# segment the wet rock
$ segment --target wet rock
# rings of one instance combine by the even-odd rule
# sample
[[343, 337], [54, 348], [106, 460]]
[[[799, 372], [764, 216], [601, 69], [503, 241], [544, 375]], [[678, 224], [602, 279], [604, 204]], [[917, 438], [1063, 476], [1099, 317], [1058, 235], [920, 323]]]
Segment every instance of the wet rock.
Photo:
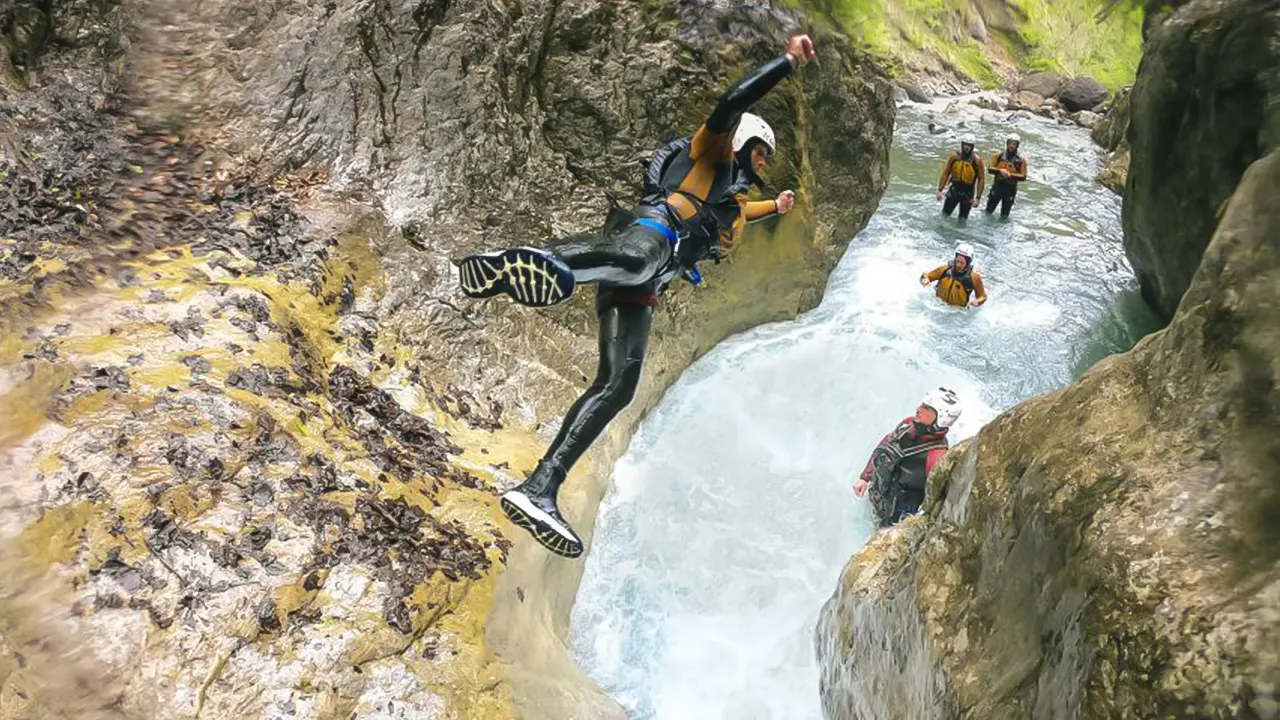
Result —
[[1090, 110], [1098, 104], [1106, 101], [1110, 95], [1106, 87], [1096, 80], [1082, 75], [1071, 79], [1064, 84], [1057, 96], [1067, 110], [1072, 111]]
[[1005, 109], [1005, 104], [995, 97], [987, 94], [983, 94], [976, 97], [971, 101], [973, 105], [980, 108], [990, 110], [1001, 110]]
[[1064, 81], [1059, 73], [1051, 71], [1043, 71], [1029, 74], [1021, 79], [1016, 86], [1017, 92], [1028, 92], [1046, 98], [1055, 97], [1063, 87]]
[[1130, 162], [1130, 148], [1124, 147], [1110, 154], [1103, 168], [1096, 178], [1098, 182], [1119, 195], [1123, 196], [1127, 180], [1128, 170]]
[[[544, 421], [570, 401], [596, 342], [588, 294], [554, 313], [524, 314], [459, 302], [450, 258], [499, 242], [528, 243], [598, 225], [606, 191], [633, 195], [639, 178], [631, 158], [690, 128], [741, 69], [777, 55], [779, 39], [806, 21], [764, 3], [580, 2], [339, 3], [280, 6], [265, 15], [242, 3], [180, 1], [139, 5], [118, 113], [49, 112], [4, 128], [33, 162], [48, 148], [29, 137], [46, 131], [101, 144], [57, 154], [58, 164], [95, 167], [99, 150], [109, 171], [88, 178], [89, 212], [53, 229], [56, 251], [46, 250], [38, 223], [14, 221], [23, 238], [16, 254], [0, 251], [0, 271], [24, 278], [54, 257], [70, 265], [49, 282], [103, 293], [104, 304], [165, 292], [117, 327], [145, 358], [145, 376], [171, 372], [174, 357], [236, 346], [240, 373], [215, 392], [216, 377], [148, 395], [151, 383], [63, 430], [107, 495], [93, 507], [81, 552], [46, 575], [76, 579], [79, 596], [124, 594], [116, 581], [83, 573], [108, 521], [144, 580], [134, 612], [103, 613], [58, 659], [99, 657], [78, 644], [141, 635], [129, 624], [140, 617], [164, 629], [126, 659], [83, 684], [130, 711], [159, 707], [212, 720], [277, 715], [271, 699], [294, 691], [299, 717], [373, 712], [357, 698], [388, 689], [398, 714], [472, 716], [471, 698], [505, 708], [509, 697], [528, 697], [549, 717], [620, 718], [616, 705], [575, 675], [540, 670], [540, 689], [512, 688], [485, 643], [498, 559], [508, 560], [511, 528], [494, 520], [489, 468], [458, 465], [459, 443], [394, 402], [402, 391], [475, 428], [501, 428], [504, 404], [520, 424]], [[713, 271], [730, 293], [696, 298], [674, 290], [655, 326], [651, 373], [635, 408], [651, 405], [670, 378], [722, 336], [817, 303], [826, 274], [873, 210], [886, 184], [892, 110], [884, 73], [845, 42], [826, 42], [822, 60], [757, 105], [783, 138], [770, 180], [797, 189], [813, 212], [752, 229], [764, 240]], [[563, 664], [549, 629], [562, 611], [554, 608], [521, 646], [544, 656], [525, 665]], [[46, 328], [47, 295], [33, 286], [12, 326]], [[770, 298], [744, 304], [740, 293], [759, 283], [755, 248], [769, 248]], [[567, 607], [558, 582], [537, 584], [523, 606]], [[127, 294], [97, 280], [141, 259], [136, 290]], [[495, 466], [524, 470], [501, 446], [530, 439], [509, 428], [491, 449]], [[428, 664], [406, 643], [445, 617]], [[136, 328], [158, 317], [177, 320], [181, 334], [158, 338]], [[451, 677], [447, 700], [412, 690], [429, 677]], [[296, 588], [315, 591], [324, 571], [325, 604], [309, 610]], [[402, 383], [406, 363], [426, 368], [391, 398], [377, 388]], [[242, 294], [271, 298], [254, 306], [208, 308]], [[337, 362], [345, 362], [361, 382], [332, 382]], [[611, 427], [610, 448], [634, 425], [629, 415]], [[84, 441], [104, 425], [125, 444]], [[195, 305], [212, 319], [201, 327], [182, 318]], [[398, 361], [395, 374], [370, 365], [382, 354]], [[334, 324], [335, 310], [370, 327]], [[333, 198], [358, 187], [360, 205]], [[420, 232], [398, 234], [401, 221], [418, 222]], [[600, 472], [584, 467], [584, 485], [600, 482]], [[264, 485], [273, 493], [264, 506], [253, 500]], [[47, 677], [72, 677], [62, 663]], [[97, 516], [127, 509], [127, 520]], [[304, 625], [324, 612], [319, 631]]]
[[900, 85], [906, 93], [907, 97], [913, 102], [920, 103], [932, 103], [934, 99], [932, 95], [923, 90], [920, 86], [913, 82], [905, 82]]
[[1233, 0], [1218, 3], [1200, 0], [1183, 4], [1152, 28], [1145, 47], [1145, 56], [1130, 96], [1128, 138], [1132, 147], [1130, 178], [1124, 200], [1123, 217], [1126, 252], [1139, 280], [1144, 298], [1165, 318], [1172, 317], [1200, 262], [1222, 210], [1247, 167], [1277, 145], [1275, 129], [1280, 121], [1280, 48], [1275, 41], [1280, 25], [1273, 6], [1264, 0]]
[[1092, 129], [1100, 121], [1100, 116], [1094, 113], [1087, 111], [1082, 111], [1074, 115], [1074, 121], [1082, 127]]
[[1022, 90], [1017, 93], [1015, 97], [1011, 100], [1009, 109], [1019, 110], [1018, 109], [1034, 112], [1039, 112], [1045, 104], [1045, 97], [1030, 91]]
[[1129, 90], [1124, 90], [1117, 94], [1103, 116], [1093, 128], [1091, 135], [1095, 142], [1108, 151], [1115, 151], [1125, 143], [1125, 138], [1129, 125]]
[[1280, 150], [1275, 150], [1245, 171], [1169, 327], [1143, 338], [1131, 351], [1102, 360], [1067, 389], [1033, 399], [1001, 415], [952, 451], [930, 477], [925, 513], [875, 537], [845, 568], [837, 592], [822, 610], [817, 636], [824, 712], [828, 718], [1019, 717], [1258, 717], [1271, 700], [1250, 689], [1273, 688], [1280, 671], [1280, 532], [1274, 522], [1280, 501], [1275, 465], [1280, 443], [1280, 325], [1274, 318], [1280, 303], [1280, 205]]

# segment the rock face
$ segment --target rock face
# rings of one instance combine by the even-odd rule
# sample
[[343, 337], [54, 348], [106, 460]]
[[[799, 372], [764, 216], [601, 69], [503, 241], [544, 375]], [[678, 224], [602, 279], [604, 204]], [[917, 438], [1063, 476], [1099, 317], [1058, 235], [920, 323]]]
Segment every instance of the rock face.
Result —
[[1063, 87], [1063, 78], [1059, 73], [1051, 71], [1030, 73], [1019, 81], [1016, 89], [1020, 92], [1031, 92], [1044, 98], [1055, 97]]
[[1280, 152], [1253, 164], [1238, 186], [1178, 312], [1167, 328], [1144, 339], [1130, 352], [1100, 361], [1070, 388], [1019, 405], [958, 447], [931, 477], [927, 513], [873, 539], [847, 566], [836, 593], [823, 610], [817, 637], [827, 718], [963, 718], [1280, 717], [1280, 525], [1280, 477], [1274, 468], [1280, 445], [1280, 271]]
[[1065, 83], [1058, 94], [1058, 98], [1069, 111], [1091, 110], [1108, 99], [1109, 93], [1104, 85], [1096, 80], [1086, 77], [1075, 77]]
[[[502, 519], [495, 497], [531, 470], [566, 405], [589, 383], [596, 341], [590, 291], [547, 313], [461, 299], [449, 259], [474, 250], [600, 227], [607, 191], [634, 198], [644, 153], [698, 125], [729, 81], [779, 51], [788, 31], [808, 24], [763, 2], [561, 0], [271, 4], [217, 1], [96, 4], [104, 32], [130, 31], [103, 74], [101, 47], [44, 56], [35, 89], [7, 92], [3, 183], [23, 203], [0, 217], [0, 550], [0, 707], [30, 716], [193, 718], [291, 717], [622, 718], [621, 711], [573, 667], [564, 649], [580, 565], [548, 556]], [[821, 62], [799, 73], [758, 106], [780, 139], [768, 180], [798, 190], [796, 211], [754, 229], [731, 260], [707, 269], [703, 288], [675, 287], [656, 314], [646, 377], [635, 401], [567, 483], [563, 509], [586, 538], [612, 462], [639, 418], [684, 367], [725, 335], [814, 306], [846, 242], [866, 223], [886, 185], [893, 110], [887, 77], [839, 37], [818, 37]], [[65, 41], [85, 26], [53, 17]]]
[[1108, 151], [1114, 151], [1123, 145], [1127, 147], [1126, 135], [1129, 127], [1129, 91], [1125, 90], [1117, 94], [1099, 121], [1094, 125], [1091, 134], [1094, 141]]
[[[835, 595], [824, 608], [817, 637], [827, 718], [963, 718], [1280, 717], [1280, 530], [1272, 518], [1280, 511], [1280, 412], [1280, 204], [1280, 152], [1273, 150], [1277, 4], [1239, 0], [1230, 2], [1192, 2], [1175, 9], [1154, 28], [1127, 111], [1131, 151], [1120, 140], [1126, 110], [1121, 102], [1098, 133], [1105, 145], [1115, 143], [1114, 163], [1132, 155], [1125, 200], [1126, 241], [1150, 298], [1164, 297], [1171, 322], [1127, 353], [1102, 360], [1067, 389], [1037, 398], [1006, 412], [952, 452], [931, 477], [925, 513], [873, 539], [847, 566]], [[1187, 233], [1203, 228], [1205, 243], [1191, 249]], [[1172, 270], [1187, 271], [1174, 294]], [[1129, 228], [1143, 222], [1138, 246]]]
[[1165, 319], [1172, 316], [1195, 271], [1222, 210], [1244, 169], [1275, 146], [1280, 138], [1280, 55], [1275, 38], [1280, 34], [1280, 10], [1272, 0], [1237, 0], [1225, 3], [1191, 2], [1178, 8], [1148, 34], [1146, 49], [1130, 99], [1129, 141], [1133, 152], [1123, 211], [1126, 252], [1142, 284], [1144, 297]]
[[1110, 153], [1103, 168], [1095, 178], [1098, 182], [1114, 192], [1123, 197], [1131, 158], [1131, 150], [1127, 146]]
[[1073, 118], [1077, 124], [1084, 128], [1091, 129], [1096, 126], [1101, 117], [1099, 114], [1088, 111], [1081, 111], [1074, 114]]

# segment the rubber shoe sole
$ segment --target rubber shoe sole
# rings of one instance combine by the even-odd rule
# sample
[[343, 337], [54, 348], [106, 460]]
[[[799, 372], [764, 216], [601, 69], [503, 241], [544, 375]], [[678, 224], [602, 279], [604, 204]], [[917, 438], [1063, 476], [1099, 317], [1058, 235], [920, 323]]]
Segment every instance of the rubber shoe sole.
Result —
[[479, 299], [505, 294], [520, 304], [532, 307], [549, 307], [564, 301], [572, 295], [575, 285], [572, 271], [560, 261], [540, 250], [524, 247], [467, 256], [459, 264], [460, 284], [466, 296]]
[[582, 555], [585, 546], [562, 518], [555, 517], [533, 504], [527, 496], [515, 489], [504, 494], [501, 498], [500, 504], [505, 514], [513, 523], [529, 532], [540, 545], [558, 555], [569, 558], [575, 558]]

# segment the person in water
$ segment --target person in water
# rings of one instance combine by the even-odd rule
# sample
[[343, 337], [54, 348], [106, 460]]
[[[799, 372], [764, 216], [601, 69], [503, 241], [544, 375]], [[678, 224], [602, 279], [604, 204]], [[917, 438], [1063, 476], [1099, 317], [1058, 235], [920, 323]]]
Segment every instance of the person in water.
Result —
[[566, 475], [614, 417], [631, 402], [641, 377], [654, 307], [670, 283], [680, 274], [698, 283], [698, 261], [718, 258], [739, 243], [746, 221], [790, 211], [794, 200], [790, 191], [771, 200], [748, 203], [748, 185], [764, 186], [760, 176], [776, 146], [773, 132], [764, 120], [746, 112], [767, 92], [816, 55], [808, 35], [791, 36], [783, 54], [746, 76], [722, 96], [708, 118], [683, 147], [657, 162], [659, 176], [649, 192], [629, 211], [612, 208], [600, 232], [571, 235], [542, 248], [522, 247], [470, 255], [459, 261], [459, 278], [464, 294], [475, 299], [503, 294], [528, 307], [547, 307], [566, 301], [580, 284], [597, 284], [596, 309], [599, 320], [599, 365], [594, 382], [568, 410], [558, 434], [525, 482], [503, 494], [500, 504], [505, 514], [550, 551], [571, 558], [583, 554], [583, 542], [558, 510], [557, 495]]
[[1006, 137], [1006, 147], [1004, 151], [993, 155], [989, 172], [995, 176], [985, 209], [986, 214], [992, 215], [998, 203], [1000, 206], [1002, 219], [1009, 216], [1017, 194], [1018, 183], [1027, 180], [1027, 163], [1025, 158], [1019, 154], [1020, 136], [1014, 132]]
[[936, 295], [951, 305], [978, 307], [985, 303], [987, 298], [981, 274], [973, 265], [974, 251], [972, 245], [966, 242], [957, 246], [953, 259], [946, 264], [920, 275], [920, 284], [925, 287], [937, 281]]
[[907, 516], [918, 512], [924, 501], [928, 475], [949, 450], [948, 431], [961, 414], [962, 408], [954, 392], [945, 388], [939, 388], [924, 397], [913, 416], [905, 419], [879, 443], [854, 486], [855, 493], [859, 498], [871, 490], [870, 499], [880, 528], [891, 526]]
[[985, 176], [982, 159], [975, 151], [975, 141], [971, 135], [962, 136], [960, 150], [949, 157], [943, 168], [935, 197], [936, 201], [943, 201], [945, 188], [946, 194], [942, 210], [943, 214], [949, 217], [955, 209], [959, 207], [959, 218], [964, 219], [968, 217], [971, 208], [976, 208], [983, 193], [985, 184]]

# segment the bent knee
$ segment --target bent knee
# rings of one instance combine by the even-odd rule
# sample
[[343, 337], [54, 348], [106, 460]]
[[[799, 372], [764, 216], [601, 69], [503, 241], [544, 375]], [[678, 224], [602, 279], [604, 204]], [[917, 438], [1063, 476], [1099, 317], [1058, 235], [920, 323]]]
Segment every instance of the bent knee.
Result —
[[602, 395], [605, 402], [620, 408], [629, 405], [634, 398], [638, 388], [640, 379], [640, 369], [637, 363], [633, 370], [631, 366], [624, 372], [615, 377], [610, 378], [605, 384], [602, 390]]

